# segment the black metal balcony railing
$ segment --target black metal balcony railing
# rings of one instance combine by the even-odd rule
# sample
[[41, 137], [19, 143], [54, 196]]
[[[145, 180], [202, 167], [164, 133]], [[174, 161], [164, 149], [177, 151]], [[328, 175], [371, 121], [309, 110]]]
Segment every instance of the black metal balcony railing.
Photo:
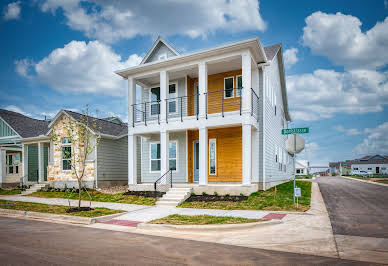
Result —
[[143, 122], [146, 126], [148, 121], [158, 121], [159, 124], [160, 122], [160, 101], [153, 101], [151, 102], [147, 102], [135, 104], [132, 105], [132, 111], [133, 119], [132, 117], [133, 127], [134, 127], [136, 123]]
[[198, 120], [199, 108], [199, 94], [193, 94], [195, 95], [190, 95], [173, 98], [166, 99], [166, 121], [168, 124], [168, 120], [172, 118], [179, 118], [182, 122], [184, 117], [195, 116]]
[[239, 111], [241, 116], [242, 100], [242, 88], [231, 88], [233, 89], [228, 89], [213, 91], [209, 91], [205, 93], [206, 103], [206, 119], [208, 116], [208, 114], [222, 113], [223, 118], [225, 112], [235, 111]]
[[255, 91], [251, 88], [251, 116], [253, 116], [258, 122], [259, 120], [259, 98]]

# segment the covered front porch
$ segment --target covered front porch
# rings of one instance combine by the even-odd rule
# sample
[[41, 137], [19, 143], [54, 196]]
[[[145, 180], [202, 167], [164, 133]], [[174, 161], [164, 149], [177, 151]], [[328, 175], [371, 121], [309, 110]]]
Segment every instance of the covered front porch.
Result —
[[23, 183], [28, 185], [38, 183], [44, 183], [48, 181], [47, 176], [47, 167], [50, 161], [53, 161], [50, 159], [52, 154], [51, 149], [50, 140], [47, 138], [40, 139], [31, 139], [22, 141], [23, 159]]

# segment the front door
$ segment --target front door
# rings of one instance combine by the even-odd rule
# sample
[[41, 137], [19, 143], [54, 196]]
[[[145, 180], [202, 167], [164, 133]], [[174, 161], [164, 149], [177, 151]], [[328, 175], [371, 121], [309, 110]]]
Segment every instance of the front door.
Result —
[[379, 174], [379, 167], [376, 167], [376, 174]]
[[194, 173], [194, 182], [198, 182], [199, 180], [199, 141], [194, 141], [193, 144], [193, 155], [194, 159], [193, 163], [194, 165], [193, 169]]

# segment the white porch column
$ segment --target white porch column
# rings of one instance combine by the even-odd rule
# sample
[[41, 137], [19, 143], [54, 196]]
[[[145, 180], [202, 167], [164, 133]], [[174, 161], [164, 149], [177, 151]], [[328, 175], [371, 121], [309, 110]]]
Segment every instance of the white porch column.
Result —
[[39, 142], [38, 145], [38, 177], [39, 183], [45, 182], [44, 181], [44, 147], [44, 143], [43, 142]]
[[251, 98], [252, 78], [252, 73], [251, 75], [252, 69], [252, 61], [251, 56], [249, 51], [242, 53], [242, 84], [243, 88], [242, 93], [243, 98], [242, 99], [242, 108], [243, 112], [247, 112], [245, 113], [251, 112]]
[[128, 77], [128, 118], [129, 126], [133, 126], [133, 119], [135, 114], [133, 112], [133, 104], [136, 104], [136, 82], [132, 77]]
[[136, 135], [128, 135], [128, 185], [136, 185], [137, 183], [137, 174], [136, 163], [137, 159], [136, 146]]
[[169, 148], [169, 132], [165, 130], [164, 130], [160, 132], [160, 143], [161, 155], [160, 153], [161, 159], [161, 170], [160, 174], [162, 175], [166, 173], [169, 169], [169, 156], [168, 152]]
[[160, 101], [161, 99], [160, 106], [160, 120], [164, 122], [166, 122], [166, 115], [167, 111], [166, 104], [166, 99], [168, 98], [169, 82], [169, 76], [167, 71], [161, 71], [160, 74]]
[[207, 127], [203, 127], [199, 129], [199, 185], [207, 185], [208, 183], [208, 129]]
[[6, 174], [6, 151], [2, 149], [0, 149], [0, 188], [1, 186], [1, 185], [4, 181]]
[[245, 185], [251, 185], [252, 163], [252, 126], [249, 124], [244, 124], [242, 127], [242, 167], [243, 171], [242, 175], [242, 184]]
[[28, 180], [27, 176], [28, 170], [28, 145], [24, 144], [22, 144], [22, 171], [23, 183], [27, 182]]
[[206, 97], [205, 93], [207, 93], [208, 89], [208, 79], [207, 66], [206, 62], [200, 62], [198, 65], [198, 90], [200, 95], [199, 98], [199, 117], [204, 118], [206, 115]]

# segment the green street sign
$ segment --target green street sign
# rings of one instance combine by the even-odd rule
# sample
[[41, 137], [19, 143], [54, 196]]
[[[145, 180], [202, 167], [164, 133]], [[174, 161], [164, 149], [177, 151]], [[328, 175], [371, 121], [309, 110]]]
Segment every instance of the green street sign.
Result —
[[302, 134], [309, 133], [309, 128], [292, 128], [288, 129], [282, 129], [282, 133], [283, 135], [294, 134]]

